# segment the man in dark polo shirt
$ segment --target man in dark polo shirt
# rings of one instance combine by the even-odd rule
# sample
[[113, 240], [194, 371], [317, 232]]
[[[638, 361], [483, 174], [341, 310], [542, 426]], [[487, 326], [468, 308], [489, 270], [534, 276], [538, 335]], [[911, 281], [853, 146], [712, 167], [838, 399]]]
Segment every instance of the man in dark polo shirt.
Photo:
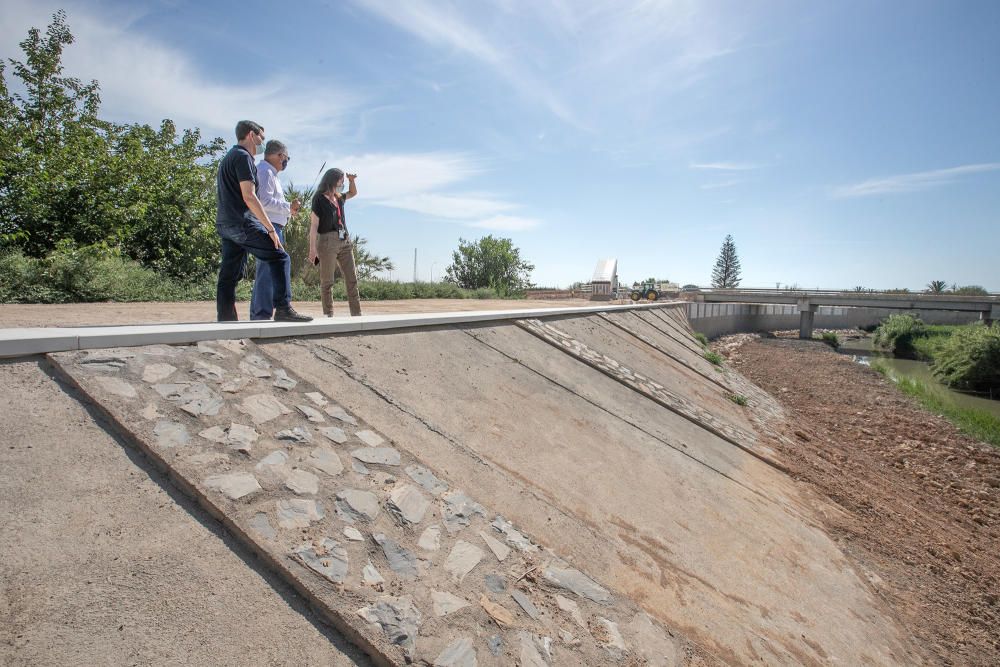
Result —
[[287, 270], [290, 260], [274, 228], [256, 195], [257, 177], [254, 155], [263, 153], [265, 141], [264, 128], [252, 121], [242, 120], [236, 126], [237, 143], [220, 162], [217, 177], [217, 231], [222, 240], [222, 255], [217, 287], [217, 317], [219, 321], [237, 321], [236, 292], [238, 282], [245, 270], [248, 253], [254, 255], [258, 261], [269, 266], [273, 280], [274, 321], [307, 322], [313, 318], [297, 313], [291, 306], [291, 288]]

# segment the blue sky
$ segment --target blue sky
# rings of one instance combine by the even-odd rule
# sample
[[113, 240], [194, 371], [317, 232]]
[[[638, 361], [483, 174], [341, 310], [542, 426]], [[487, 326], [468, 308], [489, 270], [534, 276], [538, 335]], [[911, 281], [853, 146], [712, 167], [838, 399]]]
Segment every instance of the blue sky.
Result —
[[588, 279], [599, 258], [617, 256], [622, 279], [658, 278], [705, 285], [724, 236], [732, 233], [743, 264], [743, 286], [761, 286], [921, 288], [933, 278], [1000, 289], [1000, 1], [796, 2], [601, 0], [450, 2], [446, 0], [204, 3], [195, 1], [50, 3], [46, 0], [6, 0], [0, 7], [0, 55], [14, 57], [29, 25], [44, 27], [55, 8], [64, 7], [77, 40], [64, 55], [69, 74], [101, 82], [105, 117], [156, 124], [164, 117], [230, 141], [236, 119], [251, 118], [288, 144], [293, 158], [285, 180], [311, 184], [322, 163], [358, 171], [360, 195], [348, 216], [353, 230], [397, 263], [393, 278], [411, 279], [415, 247], [420, 279], [441, 278], [460, 237], [472, 240], [489, 233], [510, 237], [535, 266], [533, 281], [550, 287]]

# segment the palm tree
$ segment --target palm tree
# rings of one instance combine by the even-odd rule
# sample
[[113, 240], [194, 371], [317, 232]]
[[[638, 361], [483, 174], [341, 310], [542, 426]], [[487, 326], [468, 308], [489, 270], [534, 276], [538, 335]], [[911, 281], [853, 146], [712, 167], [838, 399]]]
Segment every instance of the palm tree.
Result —
[[938, 294], [944, 293], [947, 288], [947, 284], [946, 281], [934, 280], [927, 284], [927, 291], [931, 293]]

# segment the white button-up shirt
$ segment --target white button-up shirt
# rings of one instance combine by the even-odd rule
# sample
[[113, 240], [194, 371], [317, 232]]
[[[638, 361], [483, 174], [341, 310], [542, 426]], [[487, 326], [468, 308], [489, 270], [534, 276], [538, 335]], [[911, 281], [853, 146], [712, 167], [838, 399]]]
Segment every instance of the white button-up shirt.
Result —
[[263, 159], [257, 164], [258, 174], [257, 196], [273, 225], [284, 226], [290, 217], [290, 204], [285, 198], [282, 186], [277, 176], [278, 172], [270, 163]]

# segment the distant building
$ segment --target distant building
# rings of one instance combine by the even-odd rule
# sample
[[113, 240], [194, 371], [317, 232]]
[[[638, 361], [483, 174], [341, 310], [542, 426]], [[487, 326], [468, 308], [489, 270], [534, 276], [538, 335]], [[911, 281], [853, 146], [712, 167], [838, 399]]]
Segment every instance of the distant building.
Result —
[[610, 300], [616, 296], [618, 288], [617, 258], [602, 259], [596, 265], [591, 283], [592, 288], [591, 297], [592, 300]]

